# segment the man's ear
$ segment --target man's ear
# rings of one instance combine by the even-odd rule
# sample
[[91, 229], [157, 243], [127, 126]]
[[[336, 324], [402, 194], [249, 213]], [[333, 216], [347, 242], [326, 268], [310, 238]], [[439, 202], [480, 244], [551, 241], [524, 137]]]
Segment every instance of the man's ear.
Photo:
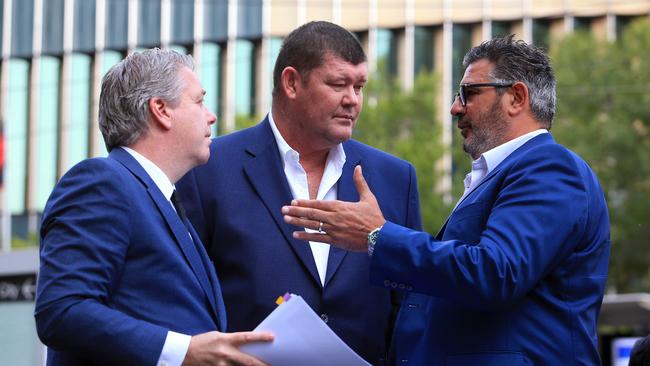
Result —
[[297, 91], [300, 86], [301, 80], [301, 76], [299, 72], [294, 68], [288, 65], [282, 72], [280, 82], [281, 82], [281, 86], [286, 96], [290, 99], [296, 99]]
[[509, 115], [513, 116], [517, 115], [526, 110], [530, 108], [529, 105], [529, 92], [528, 88], [526, 84], [522, 82], [516, 82], [510, 87], [509, 94], [510, 98], [507, 98], [507, 104], [506, 109]]
[[169, 108], [169, 104], [162, 99], [158, 97], [152, 97], [148, 102], [149, 109], [152, 119], [153, 123], [163, 129], [167, 130], [171, 129], [172, 123], [172, 117]]

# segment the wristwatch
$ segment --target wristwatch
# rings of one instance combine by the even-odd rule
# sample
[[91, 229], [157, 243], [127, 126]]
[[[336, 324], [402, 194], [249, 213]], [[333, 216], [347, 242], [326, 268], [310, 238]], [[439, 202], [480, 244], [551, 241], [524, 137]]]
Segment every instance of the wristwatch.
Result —
[[383, 225], [374, 229], [369, 233], [367, 237], [368, 255], [371, 256], [373, 255], [375, 245], [377, 242], [380, 230], [382, 229]]

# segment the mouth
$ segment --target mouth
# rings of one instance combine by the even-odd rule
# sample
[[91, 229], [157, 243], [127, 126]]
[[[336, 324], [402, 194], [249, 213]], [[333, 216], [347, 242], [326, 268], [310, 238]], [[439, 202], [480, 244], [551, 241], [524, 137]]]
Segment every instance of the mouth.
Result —
[[466, 138], [469, 133], [471, 129], [471, 124], [467, 123], [458, 123], [457, 128], [460, 129], [460, 132], [463, 137]]
[[335, 119], [340, 121], [345, 124], [352, 125], [354, 121], [354, 117], [351, 115], [335, 115], [334, 118]]

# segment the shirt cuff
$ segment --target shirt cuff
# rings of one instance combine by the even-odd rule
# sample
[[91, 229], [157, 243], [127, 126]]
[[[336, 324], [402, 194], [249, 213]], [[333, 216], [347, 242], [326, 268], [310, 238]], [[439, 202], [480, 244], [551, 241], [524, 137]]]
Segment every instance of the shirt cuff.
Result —
[[166, 339], [159, 359], [156, 366], [181, 366], [188, 350], [190, 344], [191, 336], [171, 331], [168, 331]]

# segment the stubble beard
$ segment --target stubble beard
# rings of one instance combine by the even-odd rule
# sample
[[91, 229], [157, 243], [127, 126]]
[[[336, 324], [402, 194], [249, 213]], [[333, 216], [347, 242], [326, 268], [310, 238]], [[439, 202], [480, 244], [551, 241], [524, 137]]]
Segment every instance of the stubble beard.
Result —
[[479, 117], [480, 122], [472, 124], [472, 128], [471, 135], [463, 141], [463, 150], [470, 155], [473, 159], [477, 159], [482, 154], [504, 143], [509, 126], [507, 121], [501, 108], [499, 100], [496, 100], [485, 115]]

